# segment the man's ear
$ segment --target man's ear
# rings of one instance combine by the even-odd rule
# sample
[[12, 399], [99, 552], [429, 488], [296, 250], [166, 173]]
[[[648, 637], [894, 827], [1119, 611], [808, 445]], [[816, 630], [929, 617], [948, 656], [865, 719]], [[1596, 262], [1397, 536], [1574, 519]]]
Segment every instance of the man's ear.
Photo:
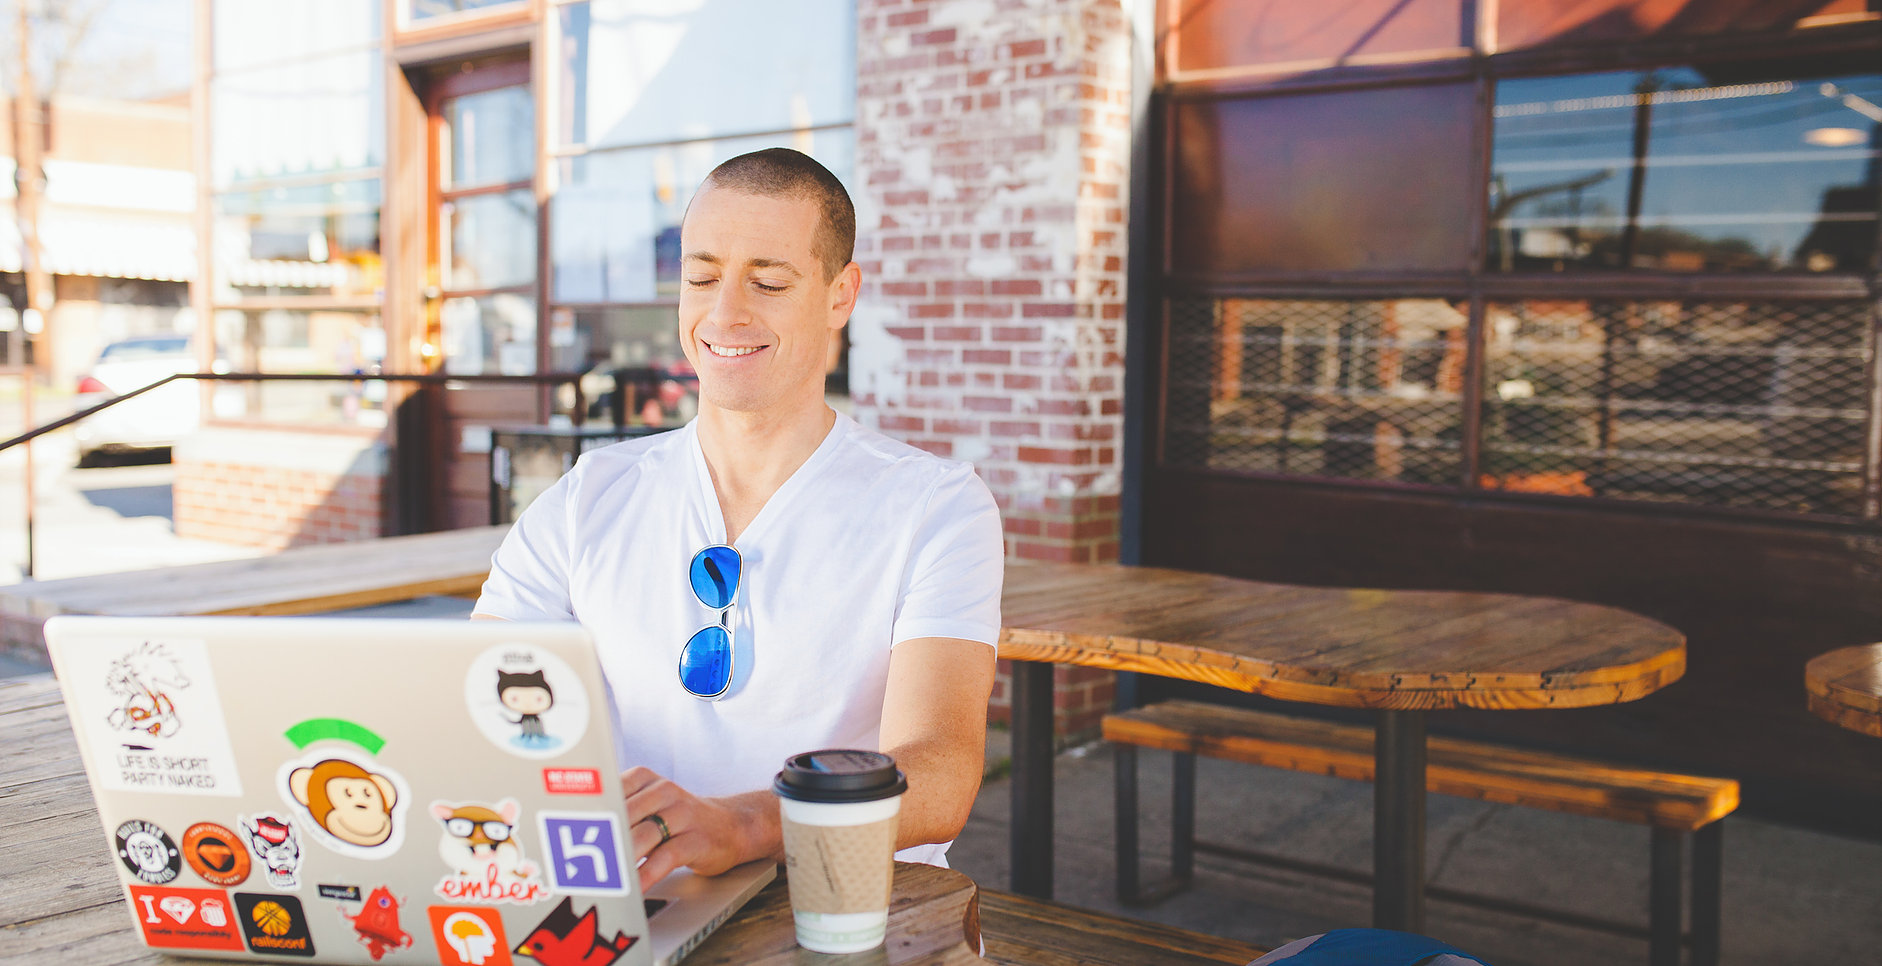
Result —
[[843, 328], [847, 323], [855, 307], [860, 287], [860, 267], [853, 261], [845, 266], [831, 282], [831, 307], [832, 319], [829, 328], [833, 331]]

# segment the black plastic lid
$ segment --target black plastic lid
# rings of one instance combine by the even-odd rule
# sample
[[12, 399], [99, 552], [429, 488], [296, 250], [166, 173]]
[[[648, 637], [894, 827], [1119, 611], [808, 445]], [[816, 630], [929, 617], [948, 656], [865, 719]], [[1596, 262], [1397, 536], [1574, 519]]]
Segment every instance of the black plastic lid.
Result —
[[874, 751], [843, 749], [828, 749], [799, 754], [788, 758], [774, 781], [773, 791], [779, 796], [799, 801], [819, 803], [846, 803], [875, 801], [901, 795], [907, 788], [906, 780], [891, 756]]

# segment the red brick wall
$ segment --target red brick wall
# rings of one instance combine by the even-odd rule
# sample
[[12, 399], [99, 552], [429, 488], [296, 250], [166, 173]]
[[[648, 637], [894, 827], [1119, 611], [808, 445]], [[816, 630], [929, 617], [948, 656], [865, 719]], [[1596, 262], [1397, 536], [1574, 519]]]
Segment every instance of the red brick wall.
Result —
[[338, 475], [316, 471], [214, 463], [178, 463], [173, 489], [175, 531], [177, 536], [276, 549], [312, 544], [345, 542], [381, 536], [381, 476], [361, 474]]
[[[1126, 187], [1129, 140], [1129, 24], [1118, 0], [860, 0], [857, 115], [858, 257], [866, 282], [852, 326], [851, 387], [858, 420], [931, 451], [973, 462], [994, 491], [1004, 514], [1009, 556], [1028, 559], [1103, 563], [1117, 559], [1122, 390]], [[1087, 702], [1109, 701], [1108, 674], [1060, 670], [1061, 728], [1096, 720]]]

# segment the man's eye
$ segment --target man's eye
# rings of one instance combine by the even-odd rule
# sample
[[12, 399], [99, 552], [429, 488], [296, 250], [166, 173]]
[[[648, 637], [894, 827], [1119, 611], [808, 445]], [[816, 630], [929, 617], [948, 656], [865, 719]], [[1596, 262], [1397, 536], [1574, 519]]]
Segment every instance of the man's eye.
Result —
[[777, 293], [785, 291], [789, 285], [779, 284], [771, 284], [761, 280], [755, 280], [753, 284], [762, 291], [773, 293]]
[[710, 285], [718, 280], [714, 278], [695, 278], [689, 277], [684, 279], [686, 285], [695, 288], [702, 288]]

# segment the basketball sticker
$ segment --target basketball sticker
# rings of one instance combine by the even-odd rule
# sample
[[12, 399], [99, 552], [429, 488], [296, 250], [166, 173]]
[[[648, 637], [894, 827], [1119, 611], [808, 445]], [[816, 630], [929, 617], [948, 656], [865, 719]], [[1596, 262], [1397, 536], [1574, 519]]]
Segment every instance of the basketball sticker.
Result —
[[182, 854], [192, 871], [206, 881], [215, 885], [230, 886], [241, 884], [249, 876], [251, 868], [250, 856], [235, 832], [219, 824], [204, 822], [190, 826], [186, 831], [182, 843]]
[[180, 851], [171, 837], [155, 824], [139, 820], [133, 820], [122, 823], [115, 832], [116, 853], [125, 866], [138, 880], [151, 885], [164, 885], [176, 879], [180, 873], [183, 861]]
[[530, 644], [512, 643], [491, 648], [472, 661], [465, 682], [465, 698], [470, 715], [483, 735], [500, 749], [524, 758], [545, 759], [564, 754], [584, 737], [590, 714], [587, 692], [571, 667], [556, 655]]
[[260, 954], [311, 957], [316, 954], [303, 909], [296, 897], [285, 895], [238, 893], [234, 896], [238, 910], [238, 920], [251, 951]]

